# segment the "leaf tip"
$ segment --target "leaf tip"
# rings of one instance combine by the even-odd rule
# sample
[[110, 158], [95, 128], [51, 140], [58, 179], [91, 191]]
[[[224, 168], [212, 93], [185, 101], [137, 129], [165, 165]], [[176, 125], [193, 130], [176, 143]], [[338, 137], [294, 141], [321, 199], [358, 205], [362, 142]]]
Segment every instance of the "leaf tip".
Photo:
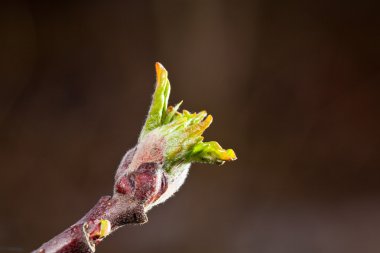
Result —
[[233, 161], [237, 159], [237, 157], [233, 149], [227, 149], [226, 152], [221, 155], [221, 159], [225, 161]]
[[161, 84], [163, 79], [167, 78], [168, 73], [164, 66], [159, 62], [157, 62], [155, 63], [156, 77], [157, 81], [157, 85], [160, 85]]

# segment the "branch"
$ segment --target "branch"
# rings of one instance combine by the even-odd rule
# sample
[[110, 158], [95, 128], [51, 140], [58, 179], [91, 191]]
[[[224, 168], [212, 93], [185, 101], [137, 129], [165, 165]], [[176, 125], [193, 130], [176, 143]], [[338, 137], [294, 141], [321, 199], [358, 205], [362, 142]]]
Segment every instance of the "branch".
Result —
[[33, 252], [38, 253], [50, 253], [54, 252], [59, 253], [67, 252], [89, 253], [95, 251], [95, 247], [103, 238], [117, 229], [127, 224], [144, 224], [147, 220], [146, 215], [141, 207], [135, 206], [130, 202], [118, 196], [111, 197], [109, 196], [102, 196], [98, 202], [83, 218], [63, 232], [44, 244], [38, 249]]
[[216, 142], [203, 142], [203, 132], [208, 128], [212, 121], [212, 116], [203, 111], [196, 113], [191, 113], [185, 110], [181, 113], [177, 111], [182, 102], [173, 107], [167, 105], [171, 89], [167, 71], [160, 63], [156, 63], [156, 73], [157, 77], [156, 88], [145, 124], [139, 137], [137, 145], [125, 154], [116, 172], [113, 196], [107, 196], [101, 197], [97, 204], [79, 221], [38, 248], [34, 253], [90, 253], [95, 252], [95, 247], [107, 236], [119, 228], [127, 224], [142, 224], [148, 221], [146, 214], [152, 207], [163, 202], [170, 197], [179, 189], [186, 179], [191, 163], [198, 162], [213, 164], [222, 164], [226, 161], [236, 160], [235, 152], [231, 149], [225, 150]]

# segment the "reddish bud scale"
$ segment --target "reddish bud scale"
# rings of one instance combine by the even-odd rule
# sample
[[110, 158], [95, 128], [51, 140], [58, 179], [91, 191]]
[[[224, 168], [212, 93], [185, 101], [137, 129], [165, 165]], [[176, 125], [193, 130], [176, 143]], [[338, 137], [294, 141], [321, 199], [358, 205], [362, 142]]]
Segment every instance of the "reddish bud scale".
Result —
[[101, 229], [101, 224], [99, 223], [95, 224], [92, 222], [91, 226], [90, 223], [87, 223], [89, 227], [89, 233], [88, 231], [89, 235], [89, 239], [93, 241], [93, 242], [97, 242], [97, 241], [99, 238], [99, 233]]
[[119, 193], [125, 195], [131, 196], [140, 203], [145, 206], [146, 205], [152, 203], [158, 199], [168, 188], [167, 184], [167, 180], [164, 172], [161, 168], [160, 164], [156, 163], [144, 163], [139, 166], [137, 170], [129, 174], [120, 177], [115, 186], [115, 190]]
[[116, 191], [121, 194], [128, 194], [133, 192], [134, 188], [133, 184], [132, 186], [132, 181], [134, 184], [134, 178], [133, 181], [129, 180], [133, 175], [128, 176], [130, 177], [124, 176], [122, 176], [118, 182], [117, 181], [115, 188], [116, 186]]

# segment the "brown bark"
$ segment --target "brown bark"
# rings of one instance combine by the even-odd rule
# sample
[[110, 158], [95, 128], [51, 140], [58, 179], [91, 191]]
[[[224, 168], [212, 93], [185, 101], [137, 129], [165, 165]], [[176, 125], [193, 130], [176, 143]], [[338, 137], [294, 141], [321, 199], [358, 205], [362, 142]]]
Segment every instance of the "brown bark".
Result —
[[147, 222], [147, 217], [142, 206], [133, 204], [137, 202], [127, 199], [125, 195], [115, 194], [113, 197], [109, 196], [105, 196], [101, 197], [97, 204], [81, 219], [76, 223], [44, 244], [32, 253], [90, 253], [95, 252], [95, 247], [102, 239], [93, 236], [95, 230], [98, 229], [100, 219], [107, 220], [111, 223], [111, 233], [123, 226], [127, 224], [142, 224]]

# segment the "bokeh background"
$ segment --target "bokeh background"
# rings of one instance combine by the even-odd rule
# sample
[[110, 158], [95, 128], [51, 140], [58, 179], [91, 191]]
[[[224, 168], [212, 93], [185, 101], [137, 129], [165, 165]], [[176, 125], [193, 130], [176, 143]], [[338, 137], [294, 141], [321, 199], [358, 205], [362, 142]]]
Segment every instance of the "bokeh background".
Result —
[[184, 99], [184, 107], [193, 111], [207, 109], [215, 118], [214, 124], [206, 133], [206, 140], [217, 140], [225, 147], [234, 148], [239, 159], [223, 166], [194, 165], [186, 183], [176, 196], [149, 213], [149, 224], [121, 229], [99, 246], [97, 252], [185, 252], [332, 253], [371, 253], [380, 251], [380, 123], [379, 86], [380, 28], [378, 3], [365, 1], [194, 0], [118, 1], [14, 1], [1, 1], [0, 8], [0, 164], [1, 172], [0, 195], [0, 252], [29, 252], [77, 220], [103, 195], [111, 193], [114, 172], [124, 152], [135, 144], [149, 105], [154, 86], [154, 61], [161, 61], [168, 69], [172, 85], [171, 104]]

